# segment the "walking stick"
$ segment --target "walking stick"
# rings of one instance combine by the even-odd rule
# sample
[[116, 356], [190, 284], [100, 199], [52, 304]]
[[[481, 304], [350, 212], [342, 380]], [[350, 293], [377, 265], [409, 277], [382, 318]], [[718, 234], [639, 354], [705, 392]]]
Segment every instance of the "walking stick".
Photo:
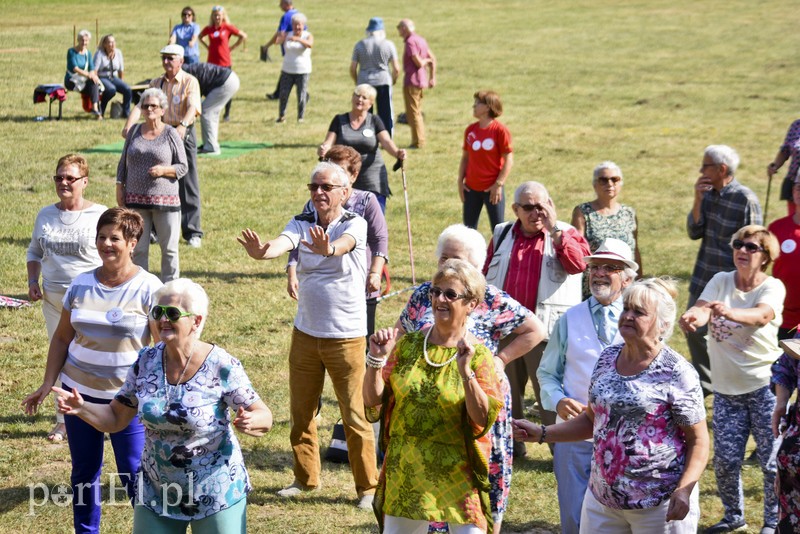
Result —
[[393, 171], [401, 170], [404, 194], [405, 206], [405, 211], [407, 227], [409, 250], [412, 284], [416, 287], [416, 281], [413, 252], [412, 237], [410, 218], [410, 212], [408, 196], [407, 181], [404, 164], [404, 160], [398, 160], [393, 167]]
[[765, 224], [768, 220], [768, 216], [769, 200], [771, 187], [772, 175], [768, 174], [768, 182], [766, 196], [765, 206], [763, 218]]

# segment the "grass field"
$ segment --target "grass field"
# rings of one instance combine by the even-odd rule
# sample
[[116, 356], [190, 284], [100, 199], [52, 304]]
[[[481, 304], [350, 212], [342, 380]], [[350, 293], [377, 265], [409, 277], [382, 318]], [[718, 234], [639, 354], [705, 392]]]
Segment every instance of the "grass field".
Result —
[[[332, 115], [348, 110], [352, 85], [347, 73], [352, 49], [372, 16], [381, 16], [400, 51], [403, 45], [393, 30], [400, 17], [413, 17], [439, 59], [438, 86], [424, 97], [429, 147], [411, 154], [407, 165], [417, 278], [423, 280], [434, 272], [433, 251], [437, 233], [461, 217], [455, 187], [463, 130], [471, 121], [472, 93], [479, 88], [493, 88], [502, 95], [506, 112], [502, 119], [514, 136], [515, 162], [508, 191], [524, 180], [536, 179], [548, 185], [563, 220], [576, 204], [592, 199], [591, 172], [596, 163], [610, 158], [622, 167], [626, 180], [622, 200], [637, 208], [645, 273], [670, 274], [682, 280], [682, 306], [698, 245], [687, 238], [684, 227], [704, 146], [714, 143], [732, 144], [742, 156], [739, 178], [763, 199], [767, 188], [766, 169], [797, 111], [796, 20], [783, 2], [657, 0], [545, 2], [540, 0], [403, 2], [297, 0], [315, 37], [310, 103], [304, 124], [275, 124], [278, 103], [266, 102], [263, 93], [273, 90], [281, 64], [258, 62], [258, 46], [273, 33], [279, 14], [276, 1], [242, 0], [225, 5], [234, 23], [251, 36], [247, 48], [233, 53], [242, 86], [233, 104], [232, 121], [221, 125], [221, 140], [273, 144], [230, 160], [200, 159], [205, 238], [201, 249], [181, 248], [182, 273], [204, 285], [211, 298], [210, 318], [204, 336], [238, 357], [277, 418], [274, 430], [262, 439], [241, 437], [254, 487], [248, 508], [250, 532], [377, 532], [373, 516], [355, 509], [352, 479], [346, 467], [324, 464], [323, 491], [296, 502], [279, 501], [273, 492], [292, 481], [286, 356], [296, 304], [285, 293], [284, 261], [252, 262], [234, 239], [248, 225], [266, 236], [275, 236], [308, 197], [304, 187]], [[160, 74], [158, 51], [166, 41], [169, 20], [176, 24], [184, 2], [3, 0], [3, 11], [10, 24], [0, 29], [0, 206], [0, 294], [26, 297], [25, 253], [36, 211], [57, 200], [50, 178], [60, 155], [120, 141], [121, 121], [90, 121], [73, 93], [64, 104], [64, 121], [34, 122], [33, 117], [47, 114], [46, 104], [31, 105], [35, 85], [63, 81], [66, 50], [72, 43], [73, 27], [114, 33], [125, 55], [127, 80], [136, 81]], [[71, 510], [51, 504], [29, 511], [29, 485], [38, 482], [50, 487], [70, 480], [68, 446], [48, 444], [43, 437], [52, 425], [52, 406], [36, 417], [23, 416], [18, 402], [41, 383], [48, 343], [39, 305], [15, 311], [0, 310], [0, 533], [70, 531]], [[529, 447], [529, 457], [517, 464], [505, 531], [558, 530], [555, 483], [545, 447]], [[388, 206], [393, 289], [411, 286], [401, 182], [395, 174], [390, 179], [395, 194]], [[92, 153], [88, 198], [111, 206], [118, 155]], [[745, 469], [748, 524], [757, 532], [761, 524], [761, 480], [758, 468]], [[711, 468], [701, 480], [702, 527], [722, 517]], [[105, 507], [102, 532], [130, 532], [129, 507]], [[326, 388], [322, 442], [328, 441], [337, 410], [332, 391]], [[406, 294], [379, 305], [379, 325], [394, 323]], [[770, 220], [784, 214], [775, 182], [769, 209]], [[193, 4], [201, 24], [205, 24], [212, 4]], [[395, 139], [401, 147], [409, 144], [408, 128], [399, 124]], [[671, 344], [685, 354], [685, 342], [678, 334]], [[402, 111], [402, 95], [398, 85], [393, 104]], [[151, 265], [159, 265], [158, 250], [152, 250]], [[288, 117], [295, 115], [295, 100], [289, 101]], [[485, 215], [479, 230], [490, 235]]]

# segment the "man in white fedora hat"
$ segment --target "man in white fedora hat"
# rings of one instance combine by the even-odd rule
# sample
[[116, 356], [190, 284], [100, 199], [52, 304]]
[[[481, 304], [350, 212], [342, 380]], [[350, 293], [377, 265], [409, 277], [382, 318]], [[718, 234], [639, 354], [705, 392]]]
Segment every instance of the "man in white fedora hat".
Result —
[[[618, 333], [618, 322], [622, 309], [622, 291], [635, 279], [639, 266], [633, 259], [632, 251], [624, 241], [607, 237], [594, 254], [584, 257], [589, 278], [590, 297], [567, 311], [556, 323], [537, 372], [543, 409], [557, 411], [557, 422], [573, 418], [586, 409], [590, 379], [599, 354], [609, 345], [621, 343], [622, 339]], [[576, 442], [555, 443], [553, 456], [554, 471], [557, 481], [562, 534], [579, 533], [582, 503], [589, 479], [592, 454], [592, 440]]]

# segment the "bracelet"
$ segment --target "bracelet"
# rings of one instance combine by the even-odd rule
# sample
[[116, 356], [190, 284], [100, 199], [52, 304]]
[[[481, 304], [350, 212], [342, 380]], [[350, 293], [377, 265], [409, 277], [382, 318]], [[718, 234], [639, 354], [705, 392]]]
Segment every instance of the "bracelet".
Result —
[[327, 255], [324, 255], [324, 257], [331, 257], [335, 255], [336, 249], [335, 245], [331, 244], [331, 248], [332, 250], [331, 254]]
[[28, 280], [28, 286], [29, 286], [40, 283], [39, 282], [38, 279], [32, 279]]
[[545, 442], [547, 432], [546, 427], [543, 423], [541, 426], [540, 424], [541, 431], [541, 435], [538, 441], [539, 445]]
[[462, 379], [465, 384], [470, 382], [472, 379], [476, 378], [476, 375], [474, 371], [471, 371], [469, 375], [466, 377], [462, 378]]
[[375, 369], [379, 369], [383, 368], [386, 364], [386, 359], [375, 356], [368, 352], [366, 360], [366, 364], [367, 366]]

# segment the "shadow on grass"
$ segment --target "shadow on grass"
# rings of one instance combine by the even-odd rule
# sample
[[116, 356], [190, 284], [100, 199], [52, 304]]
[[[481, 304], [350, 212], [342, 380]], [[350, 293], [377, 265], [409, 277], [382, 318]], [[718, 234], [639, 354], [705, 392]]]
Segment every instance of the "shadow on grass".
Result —
[[16, 246], [27, 247], [30, 243], [30, 238], [19, 238], [7, 236], [3, 236], [5, 237], [0, 237], [0, 243], [7, 244], [7, 245]]
[[272, 148], [276, 149], [285, 148], [305, 148], [316, 149], [319, 145], [315, 144], [301, 143], [274, 143]]
[[508, 521], [504, 521], [502, 525], [502, 531], [507, 532], [534, 533], [538, 534], [551, 533], [560, 533], [560, 525], [556, 524], [548, 523], [544, 521], [531, 521], [523, 523], [519, 523]]
[[[17, 486], [19, 487], [0, 488], [0, 514], [6, 513], [14, 509], [21, 504], [29, 501], [31, 497], [31, 489], [27, 486]], [[37, 496], [41, 500], [41, 494]]]

